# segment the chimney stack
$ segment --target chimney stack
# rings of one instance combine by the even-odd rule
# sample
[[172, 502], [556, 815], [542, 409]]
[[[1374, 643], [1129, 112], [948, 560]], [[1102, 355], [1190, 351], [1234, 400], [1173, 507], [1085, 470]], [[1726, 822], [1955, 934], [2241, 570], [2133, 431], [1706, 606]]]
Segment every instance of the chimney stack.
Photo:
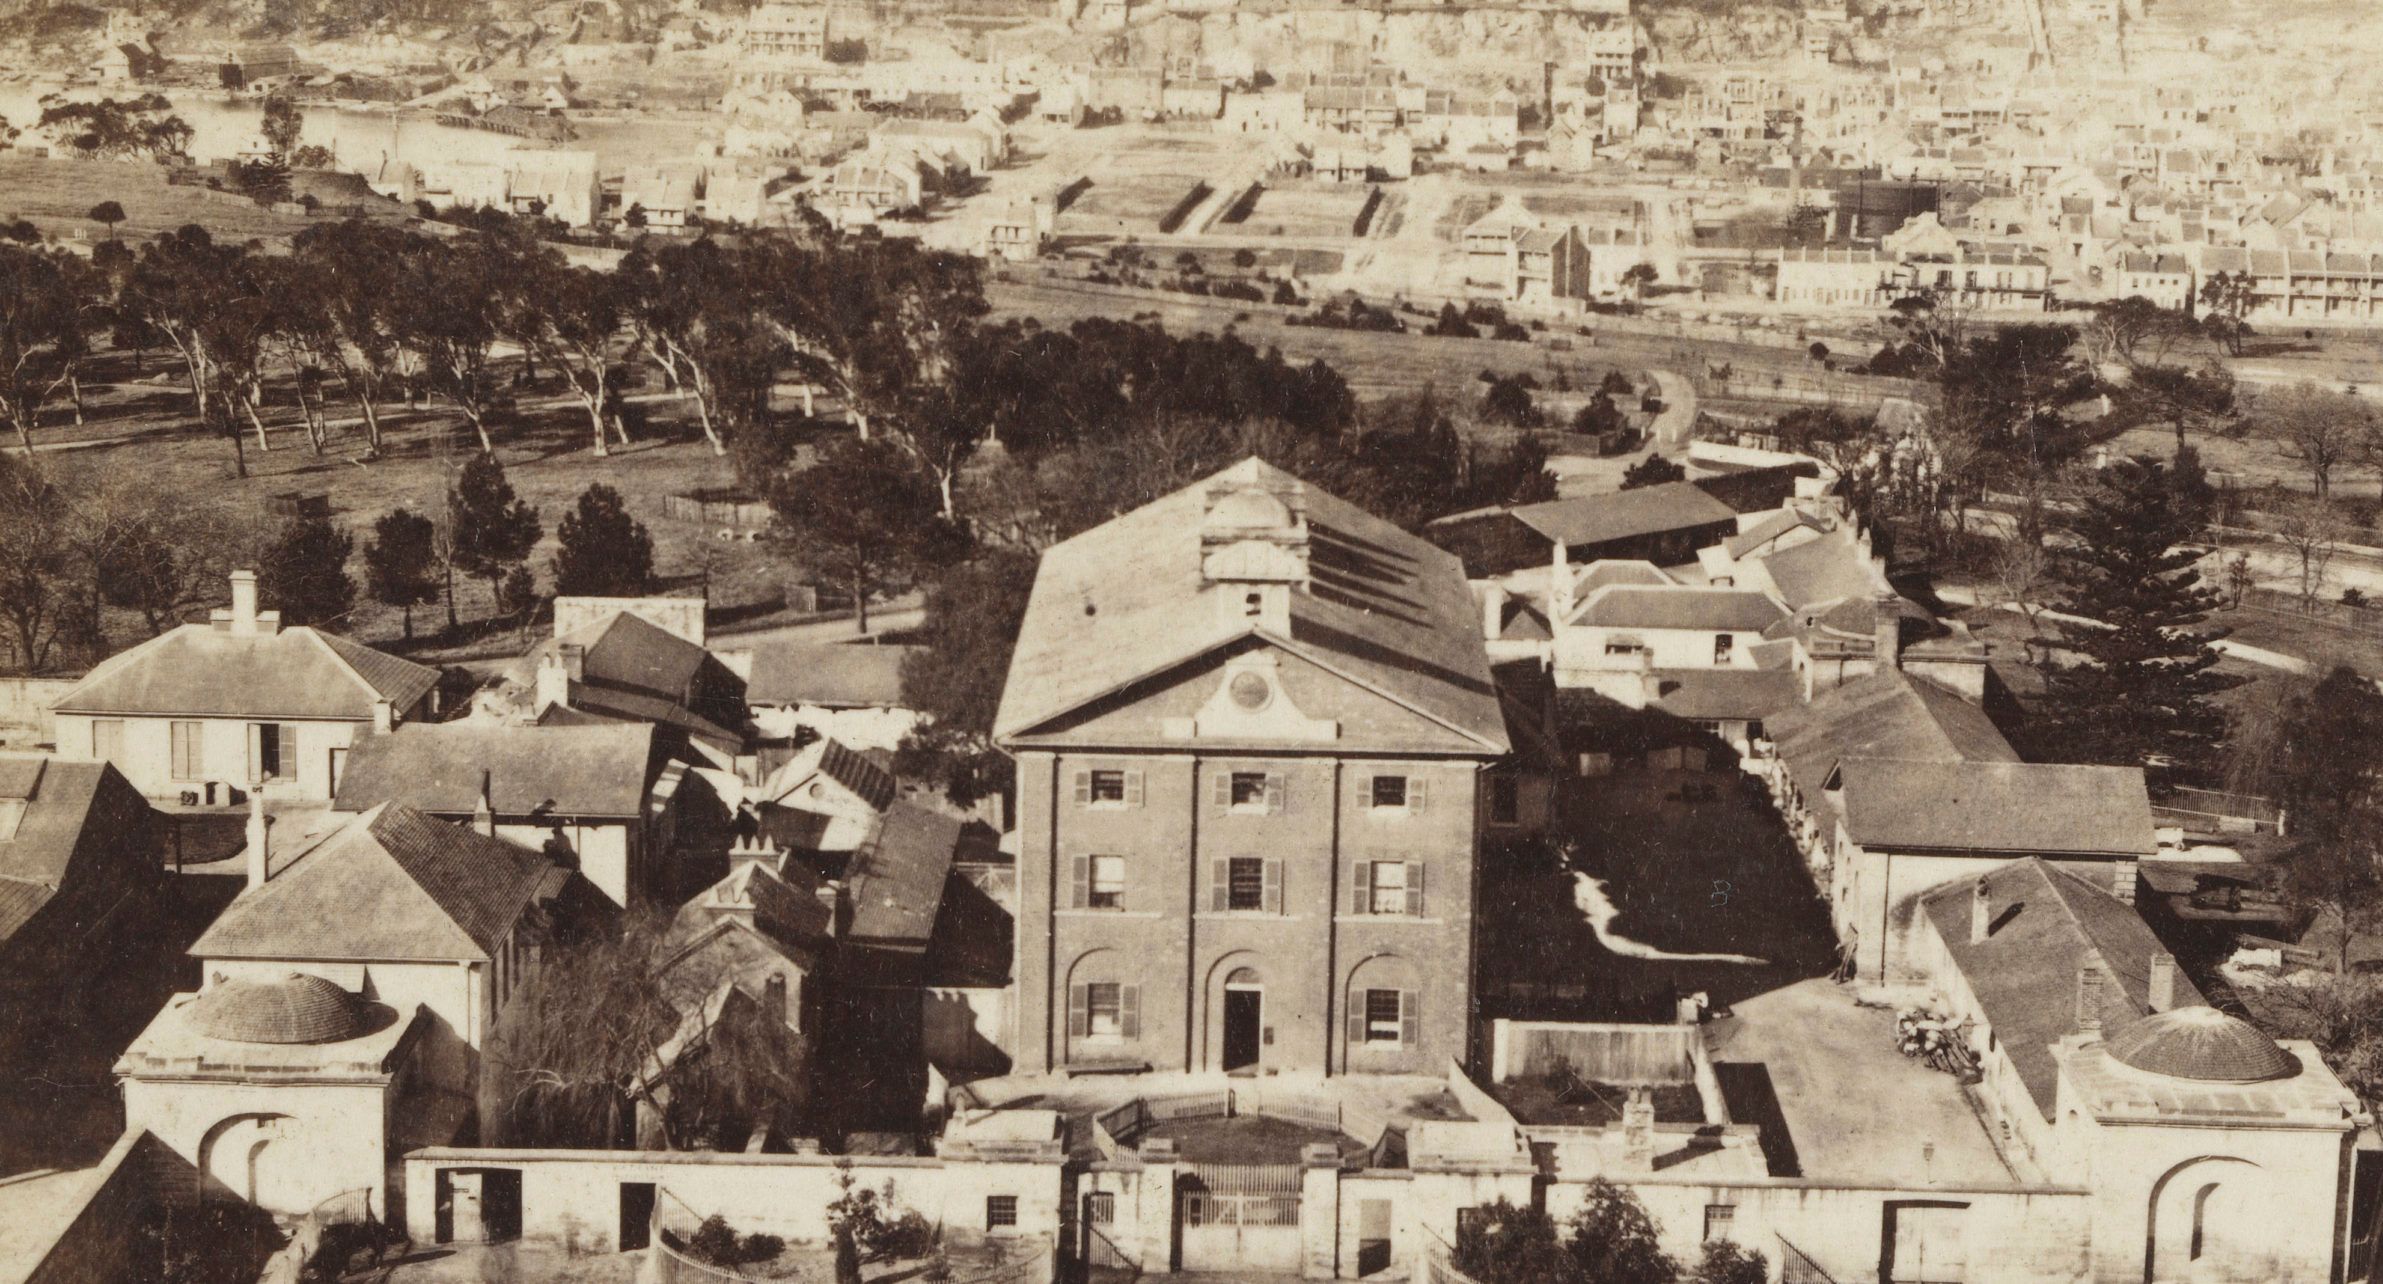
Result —
[[2148, 987], [2148, 1002], [2152, 1013], [2166, 1012], [2175, 1007], [2178, 976], [2176, 959], [2172, 954], [2164, 951], [2154, 954], [2151, 959]]
[[492, 801], [492, 783], [490, 770], [484, 768], [481, 773], [480, 791], [472, 816], [472, 827], [484, 836], [494, 837], [496, 832]]
[[393, 731], [395, 723], [395, 714], [393, 702], [385, 697], [375, 698], [372, 705], [373, 730], [375, 734], [387, 734]]
[[1484, 640], [1496, 641], [1502, 635], [1504, 610], [1507, 600], [1507, 593], [1503, 585], [1495, 581], [1485, 581], [1481, 587], [1482, 627]]
[[229, 575], [232, 598], [230, 621], [230, 632], [236, 635], [249, 636], [257, 633], [258, 613], [258, 584], [256, 572], [249, 570], [234, 570]]
[[1991, 926], [1991, 908], [1985, 878], [1979, 878], [1973, 885], [1969, 938], [1971, 944], [1981, 944], [1989, 938]]
[[269, 879], [268, 848], [269, 821], [265, 815], [261, 788], [252, 788], [249, 793], [250, 808], [246, 824], [247, 880], [249, 889], [260, 887]]
[[1890, 592], [1878, 596], [1874, 601], [1874, 651], [1878, 671], [1882, 672], [1899, 664], [1901, 619], [1898, 609], [1899, 599]]
[[1653, 1171], [1655, 1146], [1655, 1110], [1650, 1091], [1646, 1087], [1638, 1086], [1630, 1089], [1621, 1111], [1625, 1171], [1648, 1172]]
[[1568, 562], [1568, 550], [1561, 540], [1553, 541], [1550, 572], [1549, 603], [1551, 631], [1569, 620], [1574, 608], [1574, 580]]
[[2076, 1026], [2079, 1033], [2098, 1037], [2101, 1029], [2101, 994], [2103, 979], [2100, 967], [2089, 964], [2081, 969], [2078, 976], [2077, 995]]
[[2137, 862], [2131, 861], [2120, 861], [2113, 868], [2111, 892], [2115, 898], [2132, 906], [2136, 900], [2139, 874]]
[[585, 681], [584, 665], [586, 651], [584, 646], [570, 643], [562, 643], [556, 648], [562, 667], [569, 680], [573, 682]]
[[536, 671], [533, 713], [542, 713], [550, 707], [569, 707], [570, 672], [562, 655], [558, 652], [543, 657]]

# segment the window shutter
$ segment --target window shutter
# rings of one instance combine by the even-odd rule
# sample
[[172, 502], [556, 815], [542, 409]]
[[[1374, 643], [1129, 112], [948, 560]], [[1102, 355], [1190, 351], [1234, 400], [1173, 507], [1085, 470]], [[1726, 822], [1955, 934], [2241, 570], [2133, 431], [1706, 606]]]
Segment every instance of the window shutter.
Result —
[[1420, 1022], [1419, 997], [1417, 991], [1405, 990], [1399, 992], [1400, 1028], [1400, 1042], [1403, 1047], [1412, 1048], [1419, 1046], [1419, 1026]]
[[1348, 1043], [1351, 1051], [1366, 1042], [1367, 1022], [1365, 1007], [1365, 991], [1357, 990], [1350, 993], [1346, 1025]]
[[1090, 771], [1076, 771], [1073, 778], [1074, 803], [1079, 807], [1088, 806], [1091, 801]]
[[1070, 904], [1071, 908], [1085, 908], [1089, 905], [1090, 860], [1089, 856], [1079, 855], [1072, 858], [1072, 894]]
[[1286, 809], [1287, 795], [1287, 778], [1280, 773], [1267, 773], [1265, 784], [1266, 810], [1270, 813], [1281, 813]]
[[1145, 796], [1145, 772], [1138, 770], [1130, 770], [1124, 773], [1125, 799], [1127, 806], [1138, 807], [1144, 806]]
[[1124, 984], [1119, 987], [1120, 993], [1120, 1029], [1122, 1037], [1129, 1039], [1139, 1039], [1139, 984]]
[[1371, 866], [1369, 862], [1361, 861], [1354, 866], [1351, 887], [1351, 914], [1361, 915], [1369, 912], [1371, 892]]
[[258, 779], [262, 773], [263, 738], [266, 724], [248, 723], [247, 728], [247, 779], [252, 780]]
[[1212, 860], [1212, 888], [1211, 907], [1213, 911], [1227, 911], [1230, 907], [1230, 860], [1221, 858]]
[[1420, 777], [1411, 776], [1407, 778], [1406, 791], [1406, 807], [1411, 812], [1422, 812], [1426, 805], [1426, 782]]
[[1406, 862], [1405, 912], [1410, 916], [1420, 917], [1424, 911], [1424, 863], [1415, 861]]
[[1283, 864], [1279, 859], [1267, 859], [1263, 867], [1263, 907], [1266, 913], [1282, 914]]
[[1231, 804], [1231, 780], [1229, 772], [1220, 772], [1212, 778], [1212, 801], [1216, 811], [1229, 811]]
[[278, 738], [278, 752], [279, 770], [286, 778], [296, 778], [299, 773], [298, 725], [294, 724], [276, 724], [275, 728]]
[[1089, 997], [1087, 985], [1070, 985], [1068, 992], [1068, 1035], [1072, 1038], [1082, 1038], [1087, 1035], [1089, 1023]]

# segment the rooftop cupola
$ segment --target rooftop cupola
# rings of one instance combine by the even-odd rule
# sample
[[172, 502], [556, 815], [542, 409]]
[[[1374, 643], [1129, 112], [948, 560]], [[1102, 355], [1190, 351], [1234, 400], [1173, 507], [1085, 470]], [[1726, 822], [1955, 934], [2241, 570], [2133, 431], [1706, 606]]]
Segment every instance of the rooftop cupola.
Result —
[[1218, 609], [1232, 618], [1250, 621], [1272, 633], [1288, 635], [1291, 594], [1306, 589], [1310, 578], [1310, 547], [1303, 486], [1293, 481], [1286, 486], [1269, 484], [1250, 461], [1220, 477], [1206, 494], [1201, 531], [1202, 585], [1213, 588]]

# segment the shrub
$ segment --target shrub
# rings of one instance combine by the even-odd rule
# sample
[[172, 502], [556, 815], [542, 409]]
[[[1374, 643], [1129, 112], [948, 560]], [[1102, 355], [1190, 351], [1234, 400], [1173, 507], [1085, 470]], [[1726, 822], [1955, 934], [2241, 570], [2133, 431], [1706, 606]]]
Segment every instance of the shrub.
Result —
[[1768, 1274], [1765, 1256], [1727, 1240], [1713, 1240], [1704, 1244], [1702, 1258], [1693, 1275], [1693, 1284], [1766, 1284]]
[[686, 1243], [686, 1252], [700, 1261], [715, 1265], [735, 1265], [739, 1244], [738, 1236], [722, 1216], [716, 1214], [706, 1218]]
[[917, 1210], [907, 1210], [894, 1220], [878, 1222], [865, 1247], [878, 1259], [903, 1260], [923, 1258], [935, 1251], [938, 1237], [935, 1227]]

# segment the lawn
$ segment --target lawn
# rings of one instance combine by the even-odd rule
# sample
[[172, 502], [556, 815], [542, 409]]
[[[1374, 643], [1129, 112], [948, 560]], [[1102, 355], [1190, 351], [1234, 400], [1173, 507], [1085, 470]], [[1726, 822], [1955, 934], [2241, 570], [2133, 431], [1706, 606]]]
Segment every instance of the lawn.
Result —
[[1110, 232], [1120, 225], [1139, 234], [1159, 235], [1158, 223], [1206, 177], [1199, 174], [1104, 175], [1096, 179], [1058, 218], [1056, 235]]
[[141, 240], [192, 223], [202, 223], [220, 240], [287, 237], [309, 225], [310, 219], [272, 212], [243, 196], [195, 187], [168, 185], [157, 168], [147, 164], [0, 156], [0, 214], [11, 220], [27, 217], [51, 236], [105, 239], [108, 229], [89, 220], [88, 211], [105, 200], [121, 203], [128, 217], [114, 232], [123, 239]]
[[[431, 403], [409, 416], [401, 403], [384, 411], [384, 454], [367, 464], [361, 429], [335, 430], [322, 456], [311, 452], [285, 395], [267, 399], [273, 450], [259, 451], [253, 432], [244, 439], [249, 477], [236, 477], [230, 442], [189, 431], [189, 398], [180, 383], [136, 381], [86, 384], [90, 411], [82, 428], [54, 427], [36, 437], [41, 444], [80, 443], [42, 456], [60, 477], [118, 481], [136, 471], [148, 483], [226, 516], [243, 545], [267, 541], [280, 520], [268, 507], [275, 497], [293, 494], [327, 496], [333, 522], [353, 535], [357, 547], [348, 569], [361, 588], [348, 633], [434, 663], [520, 647], [510, 634], [443, 648], [431, 637], [444, 622], [444, 606], [415, 609], [416, 645], [401, 644], [401, 614], [364, 594], [363, 550], [375, 519], [398, 506], [435, 514], [452, 470], [475, 445], [469, 432], [443, 404]], [[549, 586], [558, 522], [587, 486], [600, 481], [618, 488], [654, 537], [657, 573], [666, 591], [707, 590], [729, 620], [747, 624], [781, 614], [796, 569], [769, 544], [717, 538], [718, 531], [664, 515], [665, 495], [736, 482], [730, 461], [714, 455], [674, 402], [643, 402], [651, 417], [642, 438], [601, 458], [589, 451], [586, 417], [575, 402], [524, 411], [521, 422], [497, 430], [496, 450], [518, 495], [540, 511], [546, 532], [530, 563]], [[495, 610], [488, 585], [467, 580], [457, 584], [457, 610], [468, 635]], [[125, 645], [145, 634], [139, 618], [113, 612], [106, 622], [114, 645]], [[547, 385], [523, 394], [525, 408], [542, 404], [558, 390]], [[334, 404], [334, 416], [354, 412]]]

